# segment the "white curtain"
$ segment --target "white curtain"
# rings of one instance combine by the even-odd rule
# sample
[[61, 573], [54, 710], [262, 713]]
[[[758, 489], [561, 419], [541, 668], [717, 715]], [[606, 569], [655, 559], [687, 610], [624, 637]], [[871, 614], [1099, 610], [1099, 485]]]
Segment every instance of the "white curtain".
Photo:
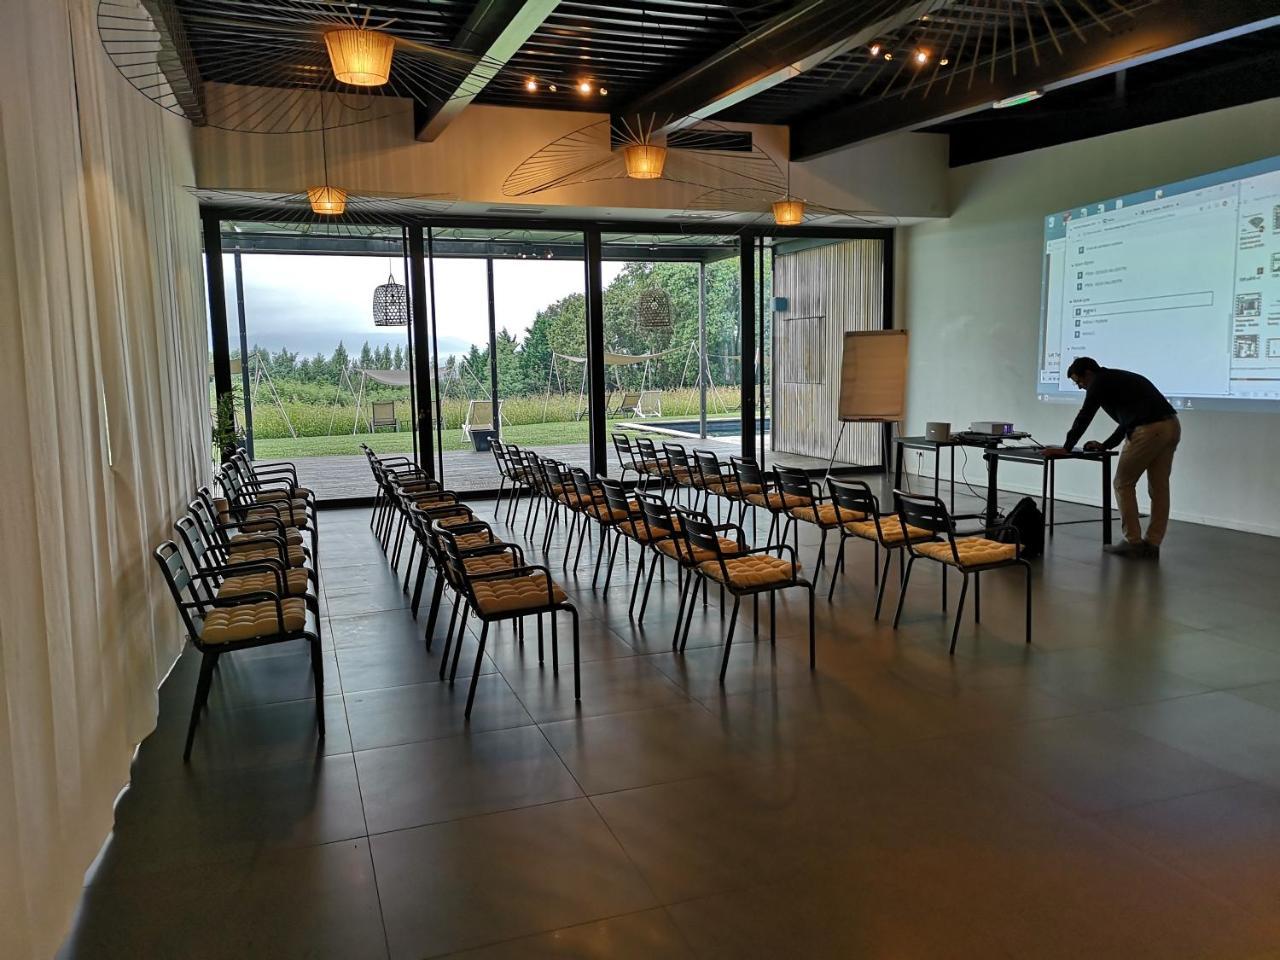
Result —
[[85, 871], [111, 828], [113, 800], [126, 783], [133, 746], [154, 727], [157, 684], [180, 651], [182, 634], [149, 550], [170, 534], [171, 524], [209, 469], [206, 333], [197, 207], [182, 186], [193, 182], [189, 128], [130, 88], [105, 58], [96, 35], [96, 0], [6, 0], [0, 43], [0, 945], [5, 958], [50, 957], [57, 950], [75, 906]]

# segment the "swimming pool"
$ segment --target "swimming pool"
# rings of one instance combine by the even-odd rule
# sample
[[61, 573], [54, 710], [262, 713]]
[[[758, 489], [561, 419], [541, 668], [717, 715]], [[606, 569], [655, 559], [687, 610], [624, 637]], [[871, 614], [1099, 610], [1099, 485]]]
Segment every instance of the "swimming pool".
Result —
[[[700, 424], [697, 418], [654, 421], [639, 420], [620, 423], [616, 426], [625, 429], [699, 437]], [[741, 420], [735, 417], [731, 418], [720, 417], [707, 419], [707, 436], [737, 436], [741, 429]], [[764, 419], [764, 429], [767, 433], [770, 428], [769, 418]]]

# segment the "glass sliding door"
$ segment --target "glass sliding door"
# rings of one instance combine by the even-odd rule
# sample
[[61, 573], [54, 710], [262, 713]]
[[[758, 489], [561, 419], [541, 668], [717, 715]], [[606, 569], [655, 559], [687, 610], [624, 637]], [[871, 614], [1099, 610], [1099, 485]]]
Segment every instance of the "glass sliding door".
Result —
[[494, 437], [585, 468], [589, 468], [589, 386], [586, 361], [586, 313], [584, 243], [580, 232], [467, 228], [431, 228], [429, 245], [435, 377], [438, 381], [441, 413], [435, 424], [444, 483], [456, 491], [496, 489], [500, 478], [489, 444]]
[[297, 465], [300, 483], [314, 490], [320, 501], [372, 496], [372, 480], [361, 443], [380, 453], [415, 454], [412, 402], [412, 359], [406, 303], [405, 262], [400, 228], [370, 229], [365, 236], [317, 237], [298, 232], [298, 225], [224, 224], [223, 255], [234, 384], [240, 397], [244, 445], [257, 461], [291, 461]]

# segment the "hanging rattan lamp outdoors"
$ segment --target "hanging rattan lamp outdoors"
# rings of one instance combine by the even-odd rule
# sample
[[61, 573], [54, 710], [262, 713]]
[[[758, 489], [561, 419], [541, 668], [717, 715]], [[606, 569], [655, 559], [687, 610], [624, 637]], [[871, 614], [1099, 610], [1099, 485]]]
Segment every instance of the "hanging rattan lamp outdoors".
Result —
[[673, 324], [671, 299], [664, 289], [653, 287], [641, 291], [637, 299], [635, 311], [637, 325], [642, 328], [653, 329], [671, 328]]
[[407, 291], [405, 286], [395, 281], [393, 274], [389, 273], [387, 282], [376, 287], [373, 296], [373, 321], [376, 326], [403, 326], [408, 324]]
[[362, 28], [347, 28], [325, 31], [324, 38], [334, 75], [341, 82], [355, 86], [368, 87], [382, 86], [388, 82], [396, 40], [390, 34]]

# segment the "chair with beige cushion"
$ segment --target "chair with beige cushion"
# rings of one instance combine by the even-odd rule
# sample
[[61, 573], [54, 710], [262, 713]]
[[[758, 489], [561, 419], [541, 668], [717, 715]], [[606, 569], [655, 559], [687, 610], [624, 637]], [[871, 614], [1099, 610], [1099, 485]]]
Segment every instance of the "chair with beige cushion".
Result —
[[238, 577], [259, 576], [271, 589], [253, 590], [232, 596], [210, 595], [202, 580], [193, 576], [176, 544], [167, 540], [154, 553], [192, 643], [202, 656], [183, 756], [184, 762], [189, 761], [200, 714], [207, 702], [214, 670], [221, 656], [235, 651], [273, 644], [300, 641], [308, 645], [313, 680], [317, 728], [321, 741], [325, 735], [323, 708], [323, 662], [320, 644], [319, 619], [308, 607], [305, 598], [291, 596], [285, 573], [278, 565], [241, 563], [237, 570]]
[[[690, 552], [711, 558], [700, 562], [694, 567], [699, 576], [724, 587], [734, 598], [719, 679], [724, 684], [733, 637], [742, 597], [751, 596], [754, 602], [762, 592], [769, 595], [770, 617], [770, 643], [776, 640], [776, 595], [778, 591], [793, 588], [804, 588], [808, 594], [809, 658], [810, 670], [816, 666], [814, 610], [814, 590], [812, 584], [801, 576], [794, 549], [786, 543], [751, 549], [739, 541], [737, 550], [729, 552], [723, 544], [722, 531], [705, 513], [677, 510], [683, 537]], [[685, 612], [687, 618], [680, 645], [682, 652], [687, 642], [694, 604], [691, 599]]]
[[[898, 626], [914, 560], [924, 558], [943, 564], [943, 576], [948, 567], [959, 570], [963, 578], [950, 645], [949, 654], [954, 654], [970, 577], [974, 579], [974, 623], [980, 622], [980, 574], [1003, 567], [1020, 566], [1025, 570], [1025, 642], [1030, 645], [1032, 633], [1032, 596], [1031, 565], [1021, 554], [1021, 545], [1015, 528], [1007, 524], [986, 528], [977, 535], [957, 537], [954, 522], [944, 502], [939, 498], [894, 491], [899, 520], [903, 527], [929, 530], [935, 537], [924, 541], [908, 539], [906, 545], [909, 557], [894, 619], [894, 628]], [[1011, 538], [1008, 542], [996, 536]]]
[[[482, 625], [464, 716], [470, 717], [491, 624], [509, 620], [515, 622], [522, 637], [524, 618], [536, 616], [540, 640], [544, 613], [550, 616], [553, 672], [558, 675], [557, 614], [564, 610], [571, 614], [573, 627], [574, 702], [581, 701], [579, 654], [579, 617], [576, 608], [560, 585], [554, 581], [546, 566], [514, 563], [510, 566], [478, 572], [466, 565], [468, 557], [461, 540], [452, 529], [433, 523], [433, 531], [441, 542], [451, 578], [460, 585], [465, 603], [464, 614], [473, 613]], [[464, 634], [460, 629], [448, 682], [456, 678]]]
[[277, 498], [302, 498], [314, 502], [314, 493], [311, 489], [299, 485], [296, 465], [291, 462], [283, 461], [274, 462], [250, 461], [244, 450], [236, 450], [229, 459], [247, 478], [252, 477], [257, 483], [272, 482], [284, 492], [275, 494]]
[[819, 528], [821, 537], [817, 560], [814, 567], [815, 583], [824, 564], [827, 541], [829, 531], [840, 527], [837, 508], [803, 470], [780, 465], [776, 465], [774, 469], [786, 519], [780, 539], [786, 543], [788, 528], [795, 526], [795, 549], [799, 551], [799, 523], [809, 523]]
[[[845, 568], [845, 548], [849, 537], [871, 542], [873, 546], [873, 584], [877, 591], [874, 618], [879, 619], [890, 565], [894, 554], [898, 554], [900, 572], [904, 571], [903, 552], [906, 542], [902, 526], [896, 513], [881, 514], [878, 500], [867, 483], [860, 481], [839, 481], [829, 478], [827, 484], [831, 503], [834, 507], [839, 521], [840, 541], [829, 587], [829, 601], [833, 596], [836, 578]], [[910, 527], [905, 534], [913, 540], [935, 540], [934, 531]], [[881, 568], [879, 557], [884, 550], [884, 562]]]
[[310, 553], [303, 541], [303, 531], [287, 525], [277, 517], [258, 520], [245, 526], [231, 522], [225, 499], [215, 498], [207, 487], [197, 489], [196, 498], [189, 503], [188, 508], [207, 547], [221, 563], [277, 557], [289, 569], [302, 568], [315, 569]]

